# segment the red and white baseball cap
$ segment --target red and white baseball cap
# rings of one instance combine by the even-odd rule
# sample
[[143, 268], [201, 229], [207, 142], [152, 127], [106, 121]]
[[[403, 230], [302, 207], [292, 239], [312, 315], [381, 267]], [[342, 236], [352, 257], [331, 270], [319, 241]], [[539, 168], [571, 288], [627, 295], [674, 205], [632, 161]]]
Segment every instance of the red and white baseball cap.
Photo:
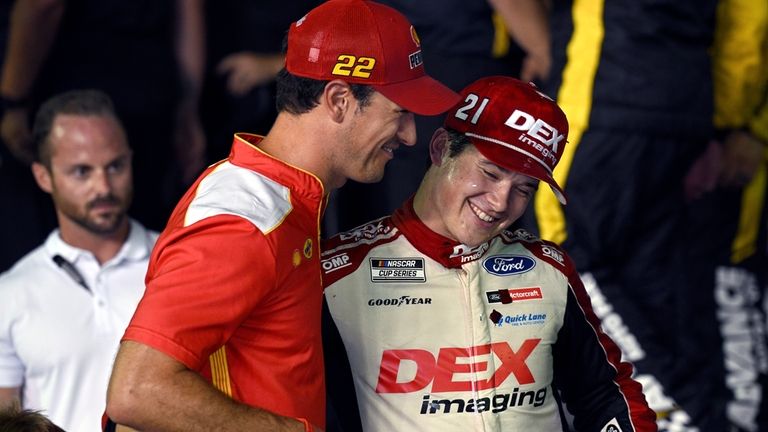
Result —
[[457, 94], [425, 73], [419, 39], [412, 25], [402, 14], [390, 7], [368, 0], [330, 0], [313, 9], [289, 27], [286, 60], [286, 69], [293, 75], [319, 80], [341, 79], [351, 83], [371, 85], [374, 89], [405, 109], [420, 115], [435, 115], [447, 112], [458, 100]]
[[444, 126], [464, 134], [486, 158], [500, 166], [521, 173], [548, 183], [560, 202], [565, 205], [567, 200], [562, 189], [553, 178], [553, 171], [562, 156], [567, 140], [569, 126], [565, 114], [553, 100], [541, 92], [531, 83], [526, 83], [510, 77], [493, 76], [477, 80], [460, 92], [461, 100], [446, 116]]

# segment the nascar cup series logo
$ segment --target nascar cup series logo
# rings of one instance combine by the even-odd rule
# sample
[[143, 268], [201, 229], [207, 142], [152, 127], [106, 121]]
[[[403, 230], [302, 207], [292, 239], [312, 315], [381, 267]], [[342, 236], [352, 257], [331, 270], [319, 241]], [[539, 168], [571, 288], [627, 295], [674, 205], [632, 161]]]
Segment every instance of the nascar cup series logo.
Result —
[[371, 278], [371, 282], [425, 282], [424, 258], [370, 258]]

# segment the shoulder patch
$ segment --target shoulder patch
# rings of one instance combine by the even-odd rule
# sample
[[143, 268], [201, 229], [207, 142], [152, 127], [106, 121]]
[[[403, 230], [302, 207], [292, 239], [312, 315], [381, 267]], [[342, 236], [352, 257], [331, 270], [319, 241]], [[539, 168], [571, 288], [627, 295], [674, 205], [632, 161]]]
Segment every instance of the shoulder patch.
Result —
[[505, 243], [510, 243], [519, 242], [534, 255], [543, 260], [551, 264], [563, 272], [572, 265], [567, 255], [560, 246], [552, 242], [541, 239], [523, 229], [518, 229], [513, 232], [507, 231], [503, 231], [501, 236]]
[[322, 246], [321, 261], [323, 276], [323, 285], [327, 287], [359, 268], [368, 253], [375, 247], [395, 240], [399, 235], [399, 231], [391, 221], [390, 217], [383, 217], [348, 231], [340, 233], [324, 241]]
[[203, 179], [198, 186], [195, 197], [190, 204], [185, 215], [185, 226], [191, 225], [206, 218], [219, 215], [233, 215], [241, 217], [247, 220], [259, 229], [262, 233], [266, 234], [277, 228], [292, 210], [289, 188], [256, 172], [225, 162], [220, 165]]

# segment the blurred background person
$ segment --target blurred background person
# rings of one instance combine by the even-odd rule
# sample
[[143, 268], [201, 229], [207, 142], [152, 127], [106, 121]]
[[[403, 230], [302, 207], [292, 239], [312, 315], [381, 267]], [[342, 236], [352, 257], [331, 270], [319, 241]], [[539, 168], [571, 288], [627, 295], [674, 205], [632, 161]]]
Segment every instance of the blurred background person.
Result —
[[[131, 210], [136, 218], [153, 229], [162, 229], [174, 204], [185, 188], [204, 167], [205, 141], [197, 110], [204, 65], [204, 25], [202, 0], [157, 1], [153, 0], [122, 1], [116, 0], [15, 0], [9, 12], [8, 35], [0, 74], [0, 99], [4, 108], [0, 122], [0, 135], [8, 153], [14, 154], [20, 163], [4, 156], [1, 176], [10, 177], [24, 169], [7, 167], [14, 164], [24, 166], [31, 161], [29, 118], [40, 102], [57, 93], [78, 88], [94, 88], [102, 90], [114, 100], [116, 111], [124, 124], [129, 141], [133, 144], [135, 169], [143, 175], [136, 177], [137, 198]], [[15, 249], [15, 244], [28, 245], [26, 236], [40, 234], [33, 227], [19, 226], [13, 214], [2, 213], [2, 237], [8, 240], [8, 249]], [[22, 206], [28, 205], [23, 196], [2, 190]], [[27, 250], [13, 250], [17, 258]]]
[[39, 411], [29, 410], [22, 410], [18, 404], [14, 404], [4, 409], [0, 408], [0, 432], [65, 432], [53, 423]]
[[276, 90], [275, 77], [284, 64], [283, 40], [290, 23], [300, 18], [307, 11], [320, 4], [321, 0], [297, 0], [291, 1], [269, 0], [221, 0], [205, 4], [206, 49], [206, 70], [201, 101], [201, 117], [206, 133], [208, 162], [212, 163], [227, 157], [233, 133], [247, 131], [263, 135], [267, 133], [277, 115], [275, 104]]
[[20, 403], [24, 408], [44, 411], [53, 422], [70, 431], [99, 431], [105, 406], [108, 380], [118, 343], [144, 291], [144, 279], [150, 253], [157, 235], [126, 215], [132, 199], [132, 153], [124, 130], [107, 95], [96, 90], [68, 91], [43, 103], [35, 120], [33, 136], [37, 151], [32, 167], [35, 179], [40, 188], [51, 196], [59, 225], [43, 244], [25, 256], [8, 271], [0, 275], [0, 407]]
[[[764, 79], [748, 73], [717, 88], [713, 80], [713, 62], [723, 61], [738, 68], [754, 60], [755, 44], [743, 45], [752, 54], [721, 57], [712, 49], [724, 25], [749, 28], [764, 20], [765, 2], [729, 0], [687, 1], [578, 0], [573, 2], [553, 1], [551, 17], [552, 71], [544, 89], [555, 97], [571, 122], [570, 143], [554, 175], [574, 204], [564, 208], [540, 188], [526, 226], [539, 232], [542, 238], [561, 243], [575, 261], [607, 333], [616, 339], [626, 358], [634, 363], [651, 407], [658, 411], [660, 430], [693, 431], [721, 431], [733, 427], [726, 417], [725, 368], [713, 303], [713, 290], [696, 282], [691, 273], [700, 272], [705, 264], [696, 260], [698, 245], [709, 240], [702, 230], [693, 236], [690, 230], [697, 219], [710, 217], [702, 212], [694, 218], [686, 188], [687, 175], [715, 137], [714, 109], [743, 111], [745, 104], [723, 105], [716, 93], [736, 91], [741, 98], [743, 82]], [[752, 379], [747, 372], [738, 379]], [[758, 86], [746, 86], [759, 94]]]
[[[723, 386], [725, 413], [730, 431], [768, 431], [768, 354], [765, 304], [768, 305], [768, 256], [766, 249], [768, 214], [766, 210], [768, 117], [768, 3], [745, 0], [721, 0], [718, 4], [718, 23], [712, 48], [715, 134], [707, 149], [696, 161], [686, 177], [685, 190], [689, 205], [686, 227], [686, 248], [689, 301], [695, 302], [696, 308], [688, 318], [715, 323], [717, 331], [697, 336], [714, 341], [714, 351], [702, 353], [719, 367], [718, 373], [709, 377]], [[695, 341], [697, 325], [682, 337]]]

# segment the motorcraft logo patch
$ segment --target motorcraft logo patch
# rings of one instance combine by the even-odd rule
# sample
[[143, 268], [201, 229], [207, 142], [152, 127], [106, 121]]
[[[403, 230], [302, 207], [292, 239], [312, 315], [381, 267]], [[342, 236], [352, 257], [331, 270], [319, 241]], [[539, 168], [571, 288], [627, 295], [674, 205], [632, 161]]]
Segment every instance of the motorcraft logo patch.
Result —
[[426, 279], [423, 258], [370, 258], [371, 282], [426, 282]]
[[514, 255], [494, 255], [485, 259], [482, 264], [485, 270], [489, 273], [499, 276], [505, 276], [524, 273], [534, 268], [537, 263], [531, 258], [526, 256]]
[[517, 301], [539, 299], [543, 298], [542, 297], [541, 287], [527, 287], [529, 288], [509, 289], [504, 289], [496, 291], [491, 291], [485, 292], [489, 303], [497, 303], [508, 304]]

